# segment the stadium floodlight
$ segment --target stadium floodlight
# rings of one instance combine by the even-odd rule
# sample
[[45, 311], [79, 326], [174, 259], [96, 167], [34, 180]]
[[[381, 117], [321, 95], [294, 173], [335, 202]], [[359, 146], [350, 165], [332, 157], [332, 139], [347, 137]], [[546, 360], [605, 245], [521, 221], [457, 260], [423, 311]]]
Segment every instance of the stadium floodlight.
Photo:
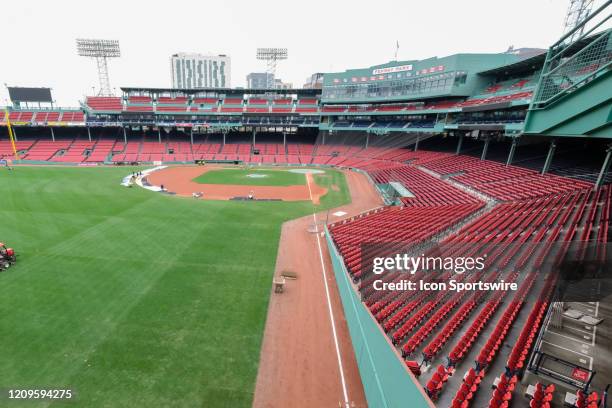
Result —
[[116, 58], [120, 57], [120, 52], [119, 41], [113, 40], [87, 39], [77, 39], [76, 42], [78, 55], [91, 58], [95, 58], [97, 65], [100, 87], [99, 96], [112, 96], [107, 61], [108, 58]]
[[[571, 0], [566, 15], [564, 25], [564, 33], [566, 34], [581, 25], [584, 20], [590, 15], [593, 5], [594, 0]], [[584, 24], [581, 28], [572, 34], [568, 40], [569, 44], [581, 36], [584, 30]]]
[[287, 48], [258, 48], [256, 56], [258, 60], [263, 60], [267, 62], [267, 79], [267, 88], [272, 89], [274, 86], [274, 80], [276, 76], [276, 69], [278, 61], [288, 59], [288, 52]]

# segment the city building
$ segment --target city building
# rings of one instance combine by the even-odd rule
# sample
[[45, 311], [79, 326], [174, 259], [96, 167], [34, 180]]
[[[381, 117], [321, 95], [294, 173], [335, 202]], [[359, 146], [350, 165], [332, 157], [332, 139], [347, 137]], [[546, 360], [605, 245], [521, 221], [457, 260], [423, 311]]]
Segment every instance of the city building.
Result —
[[274, 89], [291, 89], [293, 88], [293, 84], [289, 82], [283, 82], [283, 80], [279, 78], [275, 78], [274, 81]]
[[275, 78], [273, 73], [251, 73], [246, 76], [247, 84], [247, 89], [263, 89], [267, 88], [278, 89], [291, 89], [293, 86], [293, 84], [284, 82], [279, 78]]
[[255, 72], [247, 75], [246, 79], [247, 81], [247, 88], [252, 89], [262, 89], [267, 88], [270, 86], [267, 84], [271, 84], [275, 83], [275, 79], [273, 73], [259, 73]]
[[313, 74], [309, 77], [307, 78], [305, 83], [303, 86], [304, 89], [322, 89], [323, 85], [324, 73], [322, 73], [318, 72]]

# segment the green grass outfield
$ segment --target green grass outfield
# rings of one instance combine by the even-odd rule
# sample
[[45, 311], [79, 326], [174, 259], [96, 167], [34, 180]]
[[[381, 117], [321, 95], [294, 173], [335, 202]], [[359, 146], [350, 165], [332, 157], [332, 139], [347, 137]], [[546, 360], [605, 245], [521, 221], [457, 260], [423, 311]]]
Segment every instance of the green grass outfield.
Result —
[[[217, 169], [211, 170], [193, 179], [193, 181], [204, 184], [250, 185], [255, 186], [281, 186], [302, 185], [306, 185], [306, 179], [304, 174], [296, 173], [291, 172], [285, 169], [281, 170], [263, 169], [237, 169]], [[251, 175], [255, 175], [260, 177], [248, 177]]]
[[[77, 401], [50, 406], [83, 407], [245, 407], [251, 406], [281, 223], [313, 212], [312, 202], [245, 202], [196, 200], [164, 195], [137, 188], [120, 187], [121, 178], [131, 172], [133, 168], [20, 167], [11, 172], [0, 168], [0, 240], [16, 248], [19, 264], [0, 275], [0, 377], [0, 407], [46, 407], [48, 403], [16, 402], [6, 400], [6, 388], [74, 388]], [[314, 177], [318, 182], [339, 185], [340, 191], [330, 191], [317, 209], [331, 208], [350, 201], [343, 174], [329, 169], [324, 177]]]

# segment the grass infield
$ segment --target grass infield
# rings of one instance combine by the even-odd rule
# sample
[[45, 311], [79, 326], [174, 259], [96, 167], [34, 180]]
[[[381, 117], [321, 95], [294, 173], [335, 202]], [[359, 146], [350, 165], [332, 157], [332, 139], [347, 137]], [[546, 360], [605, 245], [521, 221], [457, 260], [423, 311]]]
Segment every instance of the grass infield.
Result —
[[[118, 185], [134, 168], [19, 167], [11, 172], [0, 169], [0, 239], [16, 249], [18, 264], [0, 275], [0, 388], [72, 388], [76, 394], [76, 403], [53, 402], [52, 406], [97, 407], [251, 407], [281, 223], [313, 212], [312, 202], [242, 202], [185, 199]], [[350, 201], [343, 173], [331, 170], [314, 180], [340, 187], [330, 191], [316, 208], [321, 211]], [[49, 402], [8, 402], [0, 396], [0, 406], [47, 407]]]
[[306, 184], [305, 174], [293, 173], [287, 170], [257, 169], [215, 169], [207, 172], [195, 178], [193, 181], [203, 184], [217, 184], [240, 185], [267, 186], [281, 186], [302, 185]]

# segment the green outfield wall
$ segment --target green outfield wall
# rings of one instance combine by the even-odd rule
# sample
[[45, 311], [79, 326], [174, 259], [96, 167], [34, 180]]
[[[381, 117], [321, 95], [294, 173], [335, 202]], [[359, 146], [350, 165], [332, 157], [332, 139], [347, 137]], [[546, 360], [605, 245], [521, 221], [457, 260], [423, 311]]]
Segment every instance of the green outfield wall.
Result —
[[335, 276], [359, 369], [368, 405], [375, 408], [418, 408], [431, 406], [427, 398], [420, 389], [420, 385], [416, 384], [404, 365], [389, 343], [381, 329], [372, 317], [353, 286], [342, 260], [326, 228], [326, 238]]

